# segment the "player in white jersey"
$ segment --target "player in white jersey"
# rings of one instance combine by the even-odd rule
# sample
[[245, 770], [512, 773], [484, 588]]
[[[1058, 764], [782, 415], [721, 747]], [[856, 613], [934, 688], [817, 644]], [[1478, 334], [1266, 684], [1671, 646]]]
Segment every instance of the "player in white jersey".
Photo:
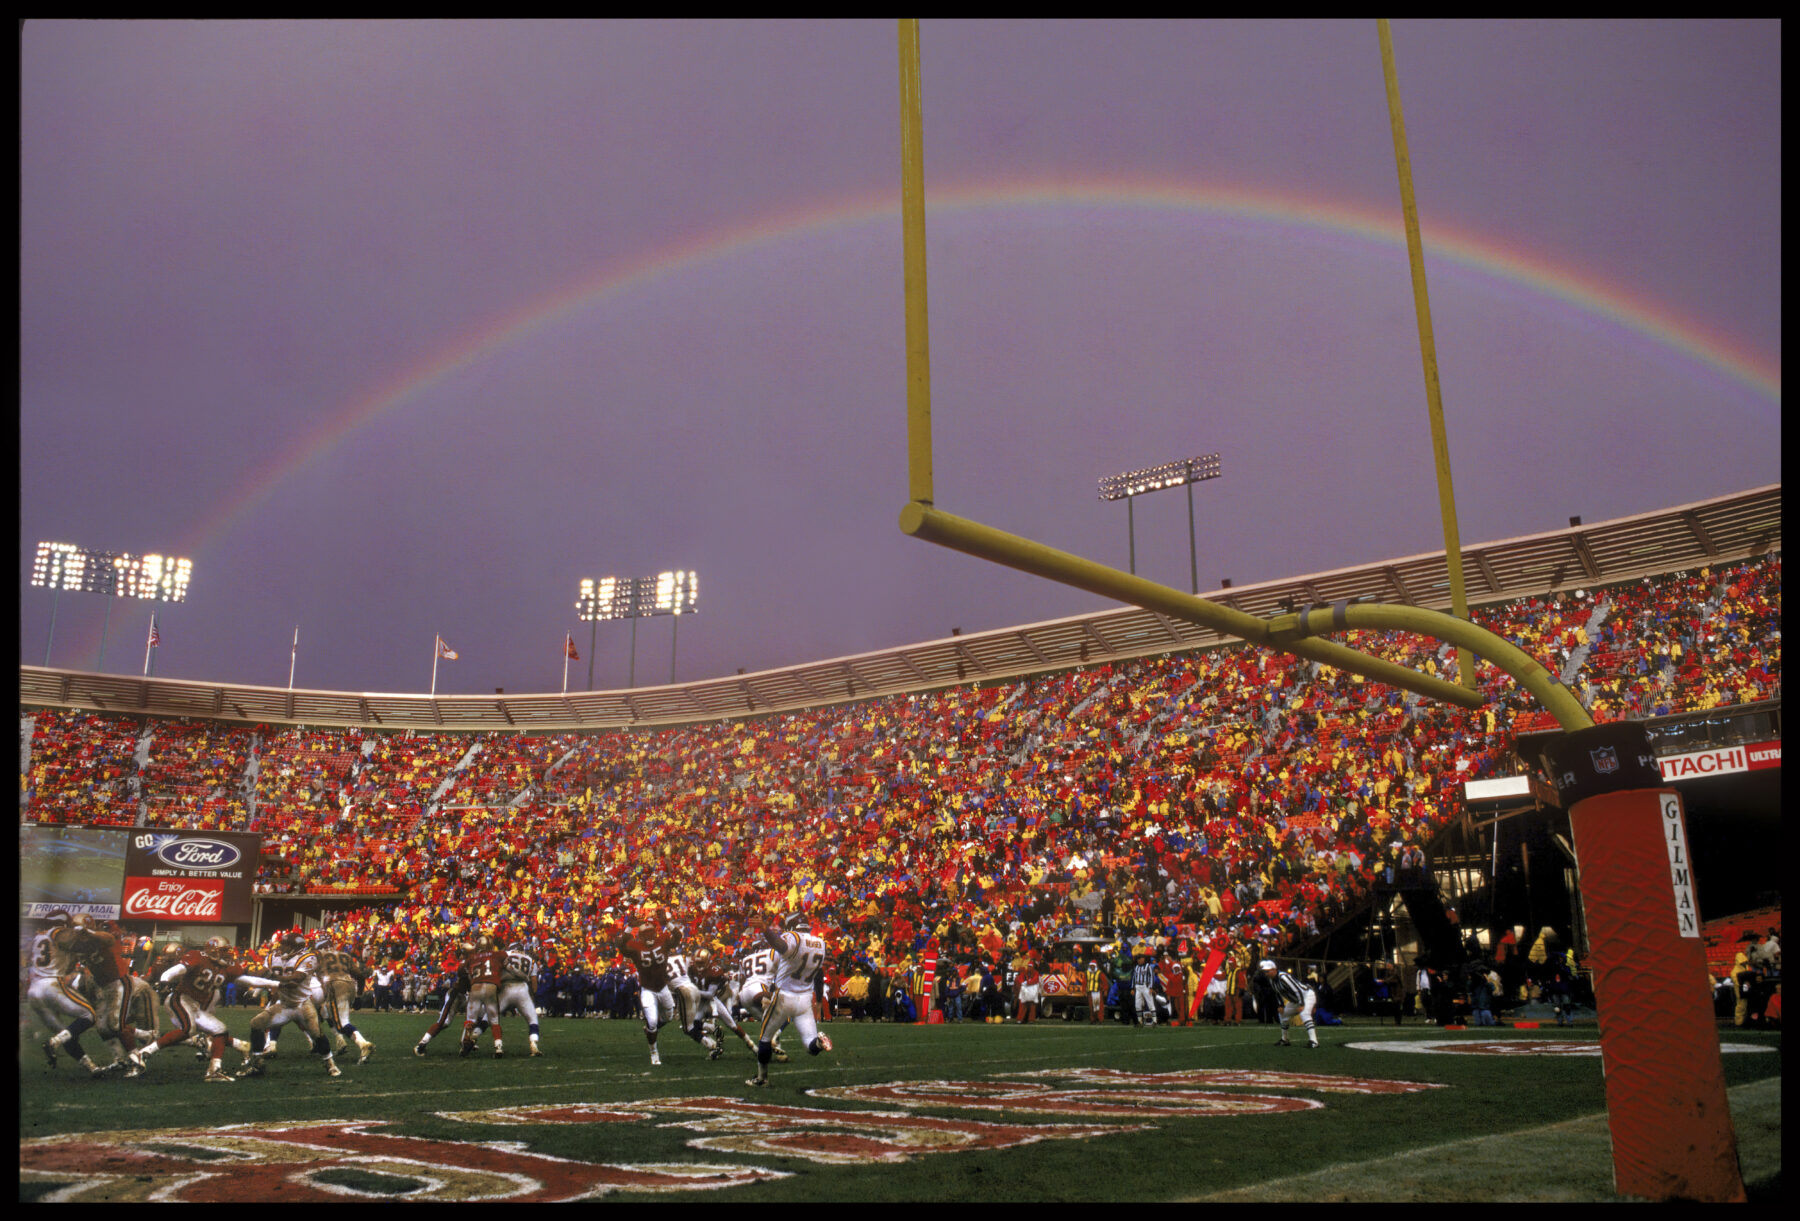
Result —
[[[69, 926], [70, 914], [60, 909], [51, 913], [47, 925], [34, 936], [31, 948], [27, 1008], [29, 1017], [53, 1035], [78, 1018], [94, 1016], [93, 1002], [79, 989], [74, 960], [55, 933]], [[53, 1069], [57, 1062], [56, 1048], [47, 1042], [43, 1047], [48, 1066]], [[92, 1073], [102, 1071], [84, 1052], [77, 1060]]]
[[[745, 953], [738, 959], [738, 981], [735, 1002], [747, 1011], [748, 1018], [761, 1025], [775, 996], [776, 959], [774, 950], [766, 945], [758, 945]], [[777, 1035], [774, 1045], [773, 1057], [776, 1062], [786, 1063], [790, 1059], [779, 1044]]]
[[284, 937], [277, 953], [270, 956], [268, 969], [263, 974], [279, 979], [279, 984], [269, 1002], [251, 1021], [252, 1056], [238, 1077], [261, 1076], [266, 1068], [266, 1061], [273, 1055], [280, 1028], [296, 1022], [311, 1041], [313, 1053], [323, 1060], [327, 1075], [334, 1077], [340, 1076], [330, 1041], [322, 1035], [316, 998], [323, 999], [323, 990], [317, 977], [318, 965], [317, 952], [307, 948], [297, 932]]
[[758, 1049], [758, 1071], [746, 1084], [753, 1086], [766, 1086], [768, 1065], [772, 1057], [774, 1036], [791, 1021], [812, 1056], [832, 1049], [830, 1038], [818, 1032], [813, 1013], [813, 999], [816, 980], [824, 966], [826, 947], [822, 938], [804, 930], [804, 918], [793, 912], [783, 922], [783, 928], [766, 930], [763, 935], [764, 941], [775, 953], [775, 993], [764, 1018]]
[[676, 1020], [683, 1032], [706, 1048], [710, 1054], [718, 1049], [717, 1041], [705, 1031], [703, 1022], [706, 1014], [698, 987], [690, 976], [690, 956], [683, 951], [669, 955], [670, 992], [676, 1004]]
[[513, 942], [506, 947], [497, 1008], [502, 1015], [510, 1009], [519, 1012], [528, 1021], [530, 1050], [529, 1057], [541, 1057], [539, 1018], [531, 992], [539, 973], [538, 965], [529, 950], [521, 942]]
[[314, 999], [321, 1021], [333, 1032], [334, 1052], [341, 1055], [352, 1042], [358, 1050], [358, 1065], [367, 1063], [376, 1046], [354, 1026], [354, 1002], [371, 973], [361, 959], [342, 947], [323, 940], [314, 950], [317, 967], [313, 977], [321, 989], [322, 1000]]
[[1281, 1036], [1277, 1046], [1290, 1046], [1288, 1035], [1290, 1019], [1300, 1017], [1307, 1034], [1309, 1047], [1316, 1050], [1319, 1046], [1313, 1015], [1316, 1002], [1316, 993], [1288, 972], [1280, 971], [1272, 960], [1261, 960], [1260, 970], [1272, 988], [1280, 1006]]

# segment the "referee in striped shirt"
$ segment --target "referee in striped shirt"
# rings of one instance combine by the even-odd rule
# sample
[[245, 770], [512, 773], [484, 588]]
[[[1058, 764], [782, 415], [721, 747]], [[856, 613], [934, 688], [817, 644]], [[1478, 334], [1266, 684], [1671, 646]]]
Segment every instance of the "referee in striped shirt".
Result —
[[1309, 1048], [1315, 1049], [1319, 1047], [1313, 1016], [1316, 999], [1314, 991], [1288, 972], [1279, 970], [1272, 960], [1264, 959], [1259, 964], [1260, 970], [1273, 990], [1279, 1005], [1281, 1036], [1277, 1046], [1289, 1046], [1288, 1032], [1290, 1020], [1299, 1016], [1307, 1034]]

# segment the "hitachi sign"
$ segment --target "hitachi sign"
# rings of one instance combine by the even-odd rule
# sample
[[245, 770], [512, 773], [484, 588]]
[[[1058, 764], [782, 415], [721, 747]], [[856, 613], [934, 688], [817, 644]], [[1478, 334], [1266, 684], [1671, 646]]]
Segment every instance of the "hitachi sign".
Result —
[[1746, 749], [1742, 746], [1671, 756], [1661, 757], [1658, 762], [1664, 780], [1668, 781], [1746, 771], [1749, 767]]
[[1669, 781], [1780, 767], [1781, 742], [1777, 739], [1743, 745], [1662, 757], [1658, 761], [1663, 779]]

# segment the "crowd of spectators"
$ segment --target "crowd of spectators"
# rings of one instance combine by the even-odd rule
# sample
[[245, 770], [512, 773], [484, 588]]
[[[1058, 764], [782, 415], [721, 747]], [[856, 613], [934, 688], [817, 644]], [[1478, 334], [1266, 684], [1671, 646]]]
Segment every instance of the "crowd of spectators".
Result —
[[[331, 917], [343, 937], [416, 973], [436, 969], [451, 942], [473, 928], [536, 941], [550, 971], [597, 982], [618, 965], [615, 946], [625, 925], [650, 911], [725, 950], [767, 911], [804, 907], [841, 952], [834, 973], [873, 980], [876, 994], [914, 970], [929, 938], [958, 960], [998, 968], [1047, 954], [1062, 928], [1093, 924], [1144, 948], [1201, 946], [1222, 930], [1276, 953], [1310, 938], [1412, 862], [1456, 811], [1462, 781], [1519, 769], [1510, 740], [1523, 698], [1490, 663], [1476, 673], [1494, 701], [1475, 713], [1425, 703], [1397, 690], [1282, 653], [1227, 647], [782, 714], [647, 732], [422, 734], [168, 721], [44, 710], [29, 713], [22, 819], [243, 829], [263, 834], [262, 890], [369, 896], [369, 904]], [[1779, 695], [1779, 556], [1750, 563], [1479, 608], [1474, 617], [1571, 681], [1599, 720]], [[1454, 677], [1455, 650], [1401, 633], [1358, 632], [1344, 642], [1425, 672]]]

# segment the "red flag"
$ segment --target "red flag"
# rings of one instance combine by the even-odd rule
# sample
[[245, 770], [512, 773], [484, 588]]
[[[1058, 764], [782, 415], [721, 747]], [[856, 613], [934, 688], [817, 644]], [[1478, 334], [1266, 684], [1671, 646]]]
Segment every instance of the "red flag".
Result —
[[565, 657], [570, 660], [574, 660], [579, 661], [580, 659], [572, 638], [572, 634], [566, 634], [565, 641]]

